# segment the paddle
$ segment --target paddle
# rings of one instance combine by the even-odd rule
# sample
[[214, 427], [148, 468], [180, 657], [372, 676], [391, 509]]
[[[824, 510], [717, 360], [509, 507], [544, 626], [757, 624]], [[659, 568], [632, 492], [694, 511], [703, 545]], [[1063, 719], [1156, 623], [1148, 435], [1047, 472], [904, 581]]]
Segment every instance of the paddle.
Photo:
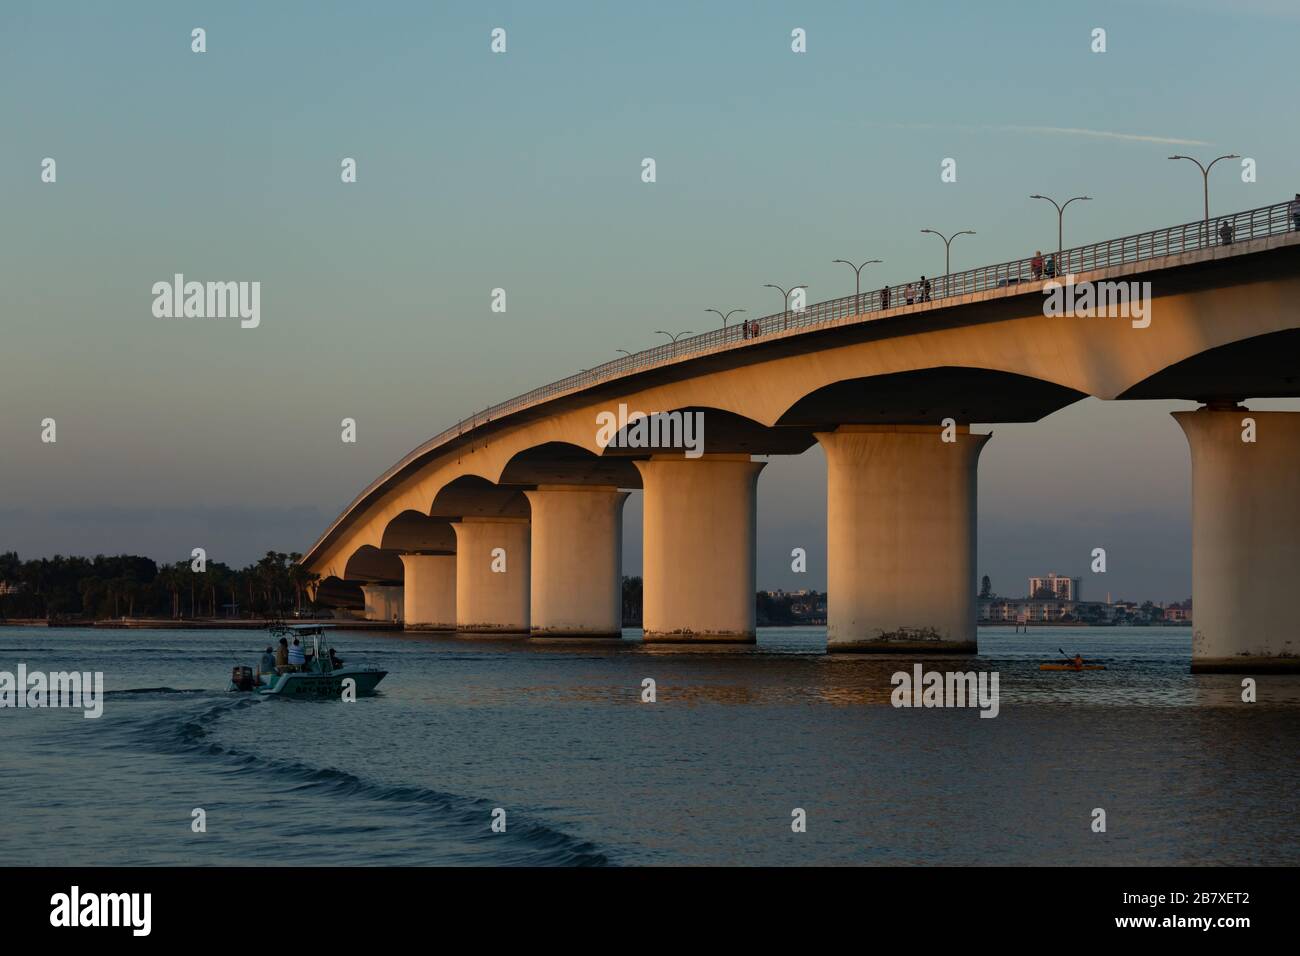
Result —
[[1075, 658], [1065, 653], [1063, 649], [1059, 648], [1057, 650], [1061, 653], [1067, 664], [1078, 667], [1083, 663], [1082, 661], [1077, 666], [1075, 662]]

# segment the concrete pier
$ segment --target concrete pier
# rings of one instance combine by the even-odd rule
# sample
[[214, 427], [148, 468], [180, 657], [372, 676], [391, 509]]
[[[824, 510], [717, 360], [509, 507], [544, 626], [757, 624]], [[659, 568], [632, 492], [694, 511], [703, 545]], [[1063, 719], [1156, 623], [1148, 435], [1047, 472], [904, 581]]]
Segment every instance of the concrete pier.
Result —
[[525, 493], [531, 505], [531, 546], [530, 633], [537, 638], [619, 639], [622, 635], [622, 509], [628, 493], [611, 486], [543, 485]]
[[[1193, 628], [1192, 672], [1235, 672], [1300, 671], [1300, 628], [1296, 625], [1295, 589], [1300, 577], [1300, 412], [1255, 412], [1238, 406], [1173, 413], [1189, 442], [1192, 468]], [[1254, 442], [1243, 441], [1247, 418], [1254, 421]]]
[[456, 625], [456, 554], [429, 554], [409, 553], [400, 555], [405, 569], [404, 588], [404, 622], [406, 630], [454, 630]]
[[644, 641], [691, 643], [753, 643], [755, 639], [756, 567], [756, 483], [765, 463], [755, 462], [747, 455], [706, 455], [693, 459], [677, 456], [657, 455], [648, 460], [634, 462], [642, 475], [644, 491], [643, 623]]
[[967, 426], [956, 426], [953, 442], [943, 442], [941, 426], [848, 425], [816, 436], [825, 451], [828, 471], [827, 566], [828, 651], [870, 653], [947, 653], [976, 651], [976, 481], [978, 456], [989, 435], [972, 435]]
[[530, 526], [527, 518], [490, 518], [472, 517], [453, 522], [457, 540], [456, 567], [456, 631], [472, 633], [526, 634], [529, 630], [530, 578]]
[[404, 590], [403, 586], [368, 584], [361, 585], [365, 601], [364, 616], [366, 620], [391, 622], [403, 620], [404, 611]]

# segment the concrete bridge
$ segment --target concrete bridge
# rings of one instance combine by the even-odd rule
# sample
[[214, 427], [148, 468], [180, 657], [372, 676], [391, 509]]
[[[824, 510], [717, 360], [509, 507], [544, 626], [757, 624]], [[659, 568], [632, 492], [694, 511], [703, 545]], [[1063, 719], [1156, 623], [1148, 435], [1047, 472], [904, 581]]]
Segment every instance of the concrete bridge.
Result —
[[[753, 642], [755, 633], [756, 488], [764, 464], [751, 456], [801, 453], [816, 442], [824, 447], [828, 471], [828, 651], [947, 654], [976, 651], [976, 467], [989, 435], [971, 432], [970, 423], [1031, 422], [1087, 396], [1117, 401], [1191, 399], [1203, 407], [1174, 415], [1189, 441], [1193, 488], [1194, 670], [1300, 669], [1300, 636], [1291, 589], [1300, 578], [1300, 412], [1249, 412], [1248, 399], [1300, 396], [1300, 231], [1288, 203], [1067, 249], [1041, 270], [1028, 258], [938, 278], [909, 304], [904, 286], [841, 298], [647, 350], [535, 390], [467, 419], [415, 449], [366, 488], [310, 548], [302, 563], [322, 576], [320, 598], [362, 589], [368, 618], [404, 620], [407, 627], [584, 639], [618, 638], [621, 633], [621, 528], [625, 488], [644, 490], [643, 616], [645, 641]], [[1150, 283], [1145, 315], [1049, 315], [1047, 293], [1134, 282]], [[676, 428], [703, 415], [703, 453], [635, 445], [637, 422], [601, 430], [622, 405]], [[1219, 239], [1223, 221], [1233, 224], [1233, 242]]]

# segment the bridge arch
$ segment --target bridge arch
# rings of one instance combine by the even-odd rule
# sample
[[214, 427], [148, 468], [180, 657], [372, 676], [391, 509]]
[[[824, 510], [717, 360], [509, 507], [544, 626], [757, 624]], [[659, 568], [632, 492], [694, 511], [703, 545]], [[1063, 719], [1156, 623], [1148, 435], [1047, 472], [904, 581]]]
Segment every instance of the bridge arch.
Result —
[[396, 552], [419, 553], [452, 553], [455, 549], [455, 537], [448, 520], [436, 518], [415, 510], [406, 510], [390, 520], [384, 530], [380, 546], [381, 550]]
[[352, 553], [345, 564], [342, 577], [346, 582], [359, 583], [395, 584], [404, 580], [404, 569], [397, 552], [384, 550], [368, 544], [359, 547]]
[[[611, 460], [645, 458], [655, 454], [669, 454], [684, 449], [691, 458], [695, 452], [708, 454], [797, 455], [811, 447], [815, 440], [810, 429], [769, 426], [758, 420], [723, 407], [699, 405], [686, 405], [649, 413], [643, 422], [629, 421], [613, 431], [612, 440], [603, 450], [602, 457]], [[640, 478], [626, 487], [641, 487]]]
[[1159, 399], [1183, 399], [1202, 402], [1240, 401], [1252, 398], [1292, 397], [1300, 393], [1300, 329], [1285, 329], [1246, 338], [1203, 351], [1167, 365], [1126, 389], [1116, 398], [1124, 400]]
[[611, 456], [605, 456], [583, 446], [563, 441], [549, 441], [522, 449], [514, 454], [506, 463], [499, 478], [500, 484], [532, 487], [543, 484], [598, 485], [621, 487], [640, 487], [640, 476], [629, 460]]
[[844, 424], [899, 424], [934, 425], [948, 417], [966, 425], [972, 422], [1033, 422], [1086, 397], [1085, 393], [1054, 382], [1009, 371], [981, 367], [944, 365], [890, 373], [841, 379], [809, 391], [788, 407], [777, 420], [777, 426], [822, 431]]

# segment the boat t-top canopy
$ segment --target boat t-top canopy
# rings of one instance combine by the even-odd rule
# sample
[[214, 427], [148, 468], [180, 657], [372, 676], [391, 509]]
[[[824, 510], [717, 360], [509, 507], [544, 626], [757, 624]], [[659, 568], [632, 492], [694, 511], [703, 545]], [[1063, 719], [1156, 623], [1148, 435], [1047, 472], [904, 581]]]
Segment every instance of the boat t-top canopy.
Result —
[[279, 634], [290, 633], [303, 636], [322, 634], [326, 629], [336, 627], [332, 624], [273, 624], [269, 629], [272, 634]]

